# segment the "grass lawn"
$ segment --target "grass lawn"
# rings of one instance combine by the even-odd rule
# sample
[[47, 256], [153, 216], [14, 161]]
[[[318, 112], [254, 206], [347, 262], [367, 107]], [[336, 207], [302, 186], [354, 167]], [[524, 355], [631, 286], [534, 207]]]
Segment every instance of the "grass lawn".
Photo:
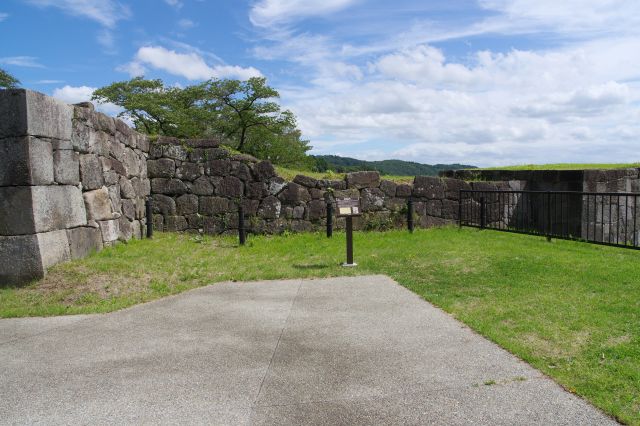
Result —
[[[339, 173], [331, 171], [325, 172], [323, 173], [304, 170], [299, 170], [281, 167], [282, 166], [275, 166], [278, 175], [287, 181], [291, 181], [299, 174], [315, 178], [316, 179], [340, 180], [344, 179], [346, 173]], [[413, 183], [414, 179], [414, 176], [405, 176], [381, 175], [381, 179], [393, 181], [397, 183]]]
[[535, 164], [521, 165], [498, 167], [483, 168], [478, 170], [574, 170], [597, 169], [611, 169], [632, 168], [636, 168], [640, 167], [640, 163], [636, 162], [637, 163], [623, 163], [597, 164], [593, 163], [591, 164], [569, 163], [543, 164], [539, 165]]
[[88, 258], [53, 267], [45, 279], [28, 287], [0, 289], [0, 315], [6, 317], [97, 312], [105, 312], [218, 281], [311, 277], [363, 274], [385, 274], [453, 315], [477, 331], [551, 376], [568, 389], [586, 398], [623, 422], [640, 425], [640, 252], [568, 241], [546, 242], [545, 238], [470, 229], [442, 228], [414, 232], [355, 233], [355, 259], [359, 266], [352, 269], [338, 266], [344, 259], [344, 234], [338, 233], [330, 241], [320, 234], [305, 234], [276, 237], [251, 237], [246, 247], [238, 247], [234, 239], [159, 233], [153, 240], [135, 241], [102, 251]]

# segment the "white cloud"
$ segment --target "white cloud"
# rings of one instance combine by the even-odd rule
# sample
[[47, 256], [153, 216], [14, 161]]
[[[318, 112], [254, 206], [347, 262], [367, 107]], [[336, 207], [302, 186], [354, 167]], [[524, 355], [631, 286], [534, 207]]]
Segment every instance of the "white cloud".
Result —
[[260, 27], [270, 27], [297, 19], [330, 14], [344, 9], [356, 3], [358, 0], [261, 0], [254, 4], [250, 12], [249, 17], [253, 25]]
[[118, 20], [130, 18], [131, 13], [129, 8], [113, 0], [27, 0], [27, 2], [41, 7], [56, 7], [71, 15], [85, 17], [95, 21], [108, 28], [114, 28]]
[[34, 84], [57, 84], [64, 83], [64, 80], [52, 80], [47, 79], [43, 80], [39, 80], [34, 82]]
[[10, 65], [23, 67], [40, 68], [44, 68], [44, 66], [38, 62], [36, 57], [28, 56], [16, 56], [14, 57], [6, 57], [0, 58], [0, 64], [6, 65]]
[[178, 0], [165, 0], [165, 3], [169, 5], [170, 6], [174, 7], [177, 9], [183, 8], [182, 7], [183, 5], [182, 1]]
[[183, 18], [178, 21], [178, 26], [181, 28], [186, 30], [195, 27], [196, 25], [193, 21], [189, 19]]
[[116, 53], [115, 48], [115, 41], [113, 32], [107, 29], [102, 29], [98, 34], [97, 39], [98, 43], [102, 46], [107, 53]]
[[[57, 88], [53, 91], [52, 96], [68, 104], [74, 104], [82, 102], [87, 102], [91, 101], [92, 94], [98, 88], [86, 86], [72, 86], [66, 85], [61, 88]], [[96, 109], [108, 115], [115, 116], [124, 109], [112, 103], [106, 103], [104, 104], [96, 104]]]
[[145, 66], [147, 66], [167, 72], [174, 75], [181, 76], [189, 80], [204, 80], [212, 78], [235, 78], [245, 80], [252, 77], [257, 77], [262, 75], [256, 68], [250, 67], [245, 68], [238, 66], [233, 66], [221, 64], [212, 66], [208, 65], [200, 54], [195, 52], [181, 53], [158, 46], [146, 46], [139, 49], [133, 61], [117, 69], [128, 72], [132, 75], [141, 75], [145, 70]]

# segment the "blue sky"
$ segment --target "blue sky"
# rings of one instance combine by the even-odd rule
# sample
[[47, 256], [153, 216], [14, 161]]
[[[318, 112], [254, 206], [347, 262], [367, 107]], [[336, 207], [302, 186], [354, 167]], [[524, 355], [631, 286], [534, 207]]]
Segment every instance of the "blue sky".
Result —
[[[617, 162], [640, 161], [640, 3], [636, 0], [393, 0], [138, 0], [3, 0], [0, 5], [0, 66], [21, 79], [23, 86], [72, 102], [87, 100], [95, 88], [138, 75], [162, 79], [169, 84], [189, 85], [210, 78], [246, 78], [261, 74], [282, 94], [281, 104], [295, 113], [305, 137], [311, 140], [315, 153], [344, 155], [365, 159], [399, 158], [429, 163], [460, 162], [481, 165], [497, 165], [552, 162]], [[110, 115], [119, 112], [112, 104], [99, 107]]]

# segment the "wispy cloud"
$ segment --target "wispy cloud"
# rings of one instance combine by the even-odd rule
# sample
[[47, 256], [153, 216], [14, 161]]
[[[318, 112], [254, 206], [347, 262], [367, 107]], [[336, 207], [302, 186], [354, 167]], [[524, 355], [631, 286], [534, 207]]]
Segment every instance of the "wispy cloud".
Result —
[[183, 18], [178, 21], [178, 26], [183, 29], [185, 30], [190, 29], [196, 26], [196, 25], [193, 21], [189, 19]]
[[95, 21], [108, 28], [114, 28], [118, 20], [127, 19], [132, 15], [129, 7], [113, 0], [25, 0], [29, 3], [41, 7], [55, 7], [71, 15], [84, 17]]
[[358, 0], [307, 0], [303, 1], [297, 0], [260, 0], [252, 6], [249, 17], [253, 25], [260, 27], [272, 27], [276, 25], [281, 25], [297, 19], [330, 14], [344, 9], [358, 2]]
[[183, 2], [179, 0], [164, 0], [166, 4], [177, 9], [179, 9], [183, 7]]
[[6, 57], [0, 58], [0, 64], [34, 68], [44, 68], [44, 66], [38, 62], [36, 57], [28, 56], [16, 56], [12, 57]]
[[144, 46], [139, 49], [136, 54], [133, 61], [117, 68], [118, 70], [128, 72], [133, 76], [137, 76], [141, 75], [146, 71], [146, 67], [149, 67], [161, 70], [171, 74], [183, 77], [189, 80], [204, 80], [212, 78], [235, 78], [244, 80], [252, 77], [261, 76], [260, 71], [253, 67], [243, 67], [224, 64], [209, 65], [200, 54], [193, 52], [182, 53], [159, 46]]
[[59, 84], [64, 83], [64, 80], [50, 80], [44, 79], [46, 80], [39, 80], [34, 82], [34, 84]]
[[0, 11], [0, 22], [4, 21], [5, 20], [9, 17], [9, 14], [5, 13], [1, 13]]

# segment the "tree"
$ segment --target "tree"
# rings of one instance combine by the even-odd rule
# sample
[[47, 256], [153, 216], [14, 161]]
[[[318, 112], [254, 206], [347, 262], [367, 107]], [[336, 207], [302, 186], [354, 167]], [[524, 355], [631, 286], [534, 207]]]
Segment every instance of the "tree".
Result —
[[10, 74], [4, 70], [0, 68], [0, 88], [5, 88], [9, 89], [18, 87], [19, 83], [20, 84], [19, 80], [14, 77]]
[[118, 82], [94, 91], [92, 99], [102, 103], [109, 102], [125, 108], [118, 116], [129, 118], [139, 131], [154, 135], [163, 135], [184, 138], [201, 138], [219, 136], [229, 145], [240, 151], [283, 165], [299, 165], [308, 163], [306, 152], [310, 149], [309, 142], [301, 139], [301, 132], [297, 129], [295, 115], [287, 110], [282, 110], [276, 100], [280, 96], [276, 90], [266, 85], [266, 78], [252, 78], [246, 81], [214, 79], [184, 88], [165, 86], [162, 80], [149, 80], [139, 77], [128, 81]]

